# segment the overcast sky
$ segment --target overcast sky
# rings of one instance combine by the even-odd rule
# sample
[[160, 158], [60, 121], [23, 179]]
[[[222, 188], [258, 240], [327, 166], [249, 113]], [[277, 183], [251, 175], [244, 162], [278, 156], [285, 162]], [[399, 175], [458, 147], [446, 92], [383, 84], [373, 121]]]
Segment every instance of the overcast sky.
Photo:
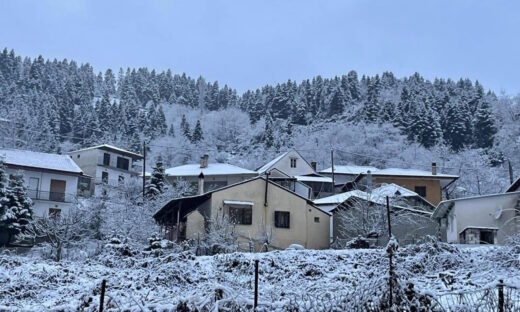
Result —
[[456, 79], [463, 77], [480, 80], [486, 88], [511, 94], [520, 93], [520, 1], [401, 1], [397, 0], [381, 1], [307, 1], [301, 0], [215, 1], [111, 1], [77, 0], [50, 1], [0, 0], [0, 47], [12, 48], [19, 54], [33, 57], [41, 54], [47, 58], [66, 58], [91, 63], [96, 71], [112, 68], [145, 66], [159, 70], [170, 68], [175, 72], [185, 72], [194, 77], [201, 75], [209, 79], [225, 83], [241, 91], [291, 79], [299, 81], [317, 75], [328, 77], [343, 74], [354, 68], [361, 75], [392, 71], [399, 77], [407, 76], [417, 71], [427, 78], [442, 77]]

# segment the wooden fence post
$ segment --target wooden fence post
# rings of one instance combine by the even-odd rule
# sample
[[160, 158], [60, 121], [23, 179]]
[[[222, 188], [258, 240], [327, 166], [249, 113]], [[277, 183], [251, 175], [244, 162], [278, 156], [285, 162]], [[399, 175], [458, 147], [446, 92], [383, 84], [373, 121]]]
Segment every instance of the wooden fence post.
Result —
[[104, 304], [104, 299], [106, 287], [106, 280], [103, 279], [102, 281], [101, 290], [100, 299], [100, 303], [99, 312], [103, 312]]
[[258, 270], [259, 260], [255, 260], [255, 276], [254, 293], [254, 310], [255, 312], [258, 305]]
[[504, 287], [503, 280], [501, 279], [499, 280], [498, 289], [498, 311], [500, 312], [504, 312]]

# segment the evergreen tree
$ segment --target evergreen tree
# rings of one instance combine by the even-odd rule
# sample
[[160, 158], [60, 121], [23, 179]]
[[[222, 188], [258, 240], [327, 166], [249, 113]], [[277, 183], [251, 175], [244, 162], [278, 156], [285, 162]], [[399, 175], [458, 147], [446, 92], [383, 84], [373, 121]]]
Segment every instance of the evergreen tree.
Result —
[[193, 143], [197, 143], [203, 140], [203, 134], [200, 122], [198, 119], [195, 127], [191, 136], [191, 142]]
[[7, 194], [7, 201], [5, 204], [5, 211], [1, 214], [0, 223], [0, 231], [7, 231], [8, 235], [8, 241], [10, 241], [12, 237], [20, 234], [26, 231], [33, 217], [32, 202], [27, 193], [24, 185], [23, 176], [20, 172], [11, 176], [9, 183]]
[[145, 190], [145, 194], [150, 198], [154, 199], [165, 191], [165, 171], [163, 165], [162, 157], [159, 156], [154, 167], [149, 181], [146, 186]]
[[330, 104], [329, 109], [329, 116], [339, 115], [343, 113], [344, 107], [344, 98], [342, 90], [340, 88], [336, 88], [336, 89], [333, 94]]
[[270, 149], [268, 148], [272, 148], [275, 145], [274, 138], [273, 120], [270, 113], [268, 113], [265, 120], [265, 125], [263, 139], [265, 148]]
[[182, 118], [180, 127], [185, 138], [191, 140], [191, 133], [189, 124], [186, 119], [185, 115], [183, 115]]
[[173, 124], [171, 124], [168, 131], [168, 135], [172, 137], [175, 137], [175, 132]]
[[475, 116], [474, 127], [474, 138], [475, 146], [479, 148], [489, 148], [493, 146], [494, 137], [497, 131], [492, 113], [489, 104], [485, 99], [480, 99]]
[[7, 236], [7, 241], [0, 241], [0, 245], [8, 244], [11, 236], [11, 230], [12, 224], [16, 222], [16, 216], [13, 212], [9, 204], [9, 197], [8, 183], [5, 172], [5, 168], [4, 164], [2, 160], [0, 160], [0, 233]]

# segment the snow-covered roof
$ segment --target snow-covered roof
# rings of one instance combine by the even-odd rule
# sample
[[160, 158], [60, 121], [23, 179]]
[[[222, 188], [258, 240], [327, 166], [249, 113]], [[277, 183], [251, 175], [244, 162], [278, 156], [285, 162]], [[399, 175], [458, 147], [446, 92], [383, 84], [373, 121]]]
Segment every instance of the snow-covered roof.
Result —
[[73, 173], [80, 174], [83, 172], [78, 165], [67, 155], [63, 155], [46, 153], [23, 150], [9, 149], [0, 149], [0, 158], [8, 165], [19, 166], [51, 170]]
[[190, 164], [169, 168], [165, 170], [165, 174], [169, 176], [198, 176], [202, 172], [205, 176], [224, 175], [238, 175], [243, 174], [254, 175], [258, 174], [254, 171], [236, 166], [230, 164], [220, 163], [210, 163], [206, 168], [200, 168], [200, 164]]
[[419, 196], [418, 194], [405, 188], [400, 186], [393, 183], [388, 184], [384, 183], [379, 187], [374, 189], [373, 189], [371, 193], [373, 197], [377, 197], [384, 198], [387, 196], [392, 197], [396, 196], [396, 193], [399, 192], [398, 196], [403, 197], [412, 197]]
[[233, 205], [250, 206], [254, 206], [254, 203], [250, 201], [231, 200], [230, 200], [223, 200], [224, 204], [229, 205]]
[[256, 170], [257, 172], [261, 174], [265, 172], [266, 171], [280, 160], [290, 152], [285, 152], [280, 155], [264, 165]]
[[516, 191], [518, 192], [501, 193], [484, 195], [467, 197], [441, 201], [436, 208], [433, 213], [432, 218], [442, 218], [449, 212], [456, 202], [461, 201], [472, 200], [476, 200], [486, 198], [494, 197], [513, 196], [520, 196], [520, 191]]
[[489, 230], [491, 230], [498, 231], [499, 229], [498, 227], [494, 227], [478, 226], [466, 226], [466, 227], [462, 229], [459, 233], [460, 234], [469, 229]]
[[[366, 166], [346, 165], [335, 165], [334, 168], [334, 173], [341, 174], [348, 174], [357, 175], [362, 173], [366, 173], [370, 170], [372, 172], [373, 172], [380, 169], [377, 168], [372, 166]], [[332, 166], [321, 171], [320, 173], [332, 173]]]
[[69, 152], [69, 153], [73, 153], [85, 151], [95, 149], [99, 149], [111, 151], [117, 153], [131, 157], [134, 159], [138, 159], [138, 160], [143, 158], [143, 156], [139, 154], [123, 149], [111, 145], [105, 144], [101, 144], [103, 145], [99, 145]]
[[340, 204], [344, 202], [351, 197], [354, 196], [361, 198], [368, 198], [369, 194], [363, 191], [359, 190], [354, 190], [346, 192], [326, 197], [314, 200], [313, 202], [317, 205], [338, 204]]
[[332, 178], [328, 177], [319, 176], [309, 175], [299, 175], [294, 177], [297, 181], [310, 182], [320, 182], [333, 183]]

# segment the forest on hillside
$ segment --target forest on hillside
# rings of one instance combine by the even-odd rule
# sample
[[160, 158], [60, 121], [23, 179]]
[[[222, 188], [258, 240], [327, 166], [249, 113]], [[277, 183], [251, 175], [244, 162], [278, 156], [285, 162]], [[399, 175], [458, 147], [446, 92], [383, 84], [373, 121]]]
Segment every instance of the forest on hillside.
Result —
[[158, 72], [145, 68], [111, 69], [97, 73], [90, 64], [78, 64], [72, 60], [50, 60], [40, 56], [34, 59], [18, 55], [12, 50], [4, 49], [0, 54], [0, 145], [4, 146], [58, 153], [99, 143], [108, 143], [141, 152], [143, 141], [147, 143], [152, 158], [162, 154], [166, 167], [197, 160], [202, 153], [209, 153], [213, 161], [229, 162], [253, 169], [287, 148], [295, 148], [311, 160], [316, 160], [322, 168], [329, 165], [331, 149], [335, 150], [338, 163], [369, 164], [384, 167], [413, 167], [425, 169], [435, 160], [444, 172], [463, 175], [454, 195], [487, 193], [502, 190], [509, 182], [507, 166], [511, 163], [516, 175], [520, 170], [520, 102], [518, 97], [495, 94], [476, 81], [462, 78], [456, 81], [440, 78], [429, 81], [418, 73], [399, 79], [389, 72], [373, 76], [359, 75], [354, 71], [328, 78], [318, 76], [299, 82], [289, 81], [239, 93], [229, 86], [167, 71]]

